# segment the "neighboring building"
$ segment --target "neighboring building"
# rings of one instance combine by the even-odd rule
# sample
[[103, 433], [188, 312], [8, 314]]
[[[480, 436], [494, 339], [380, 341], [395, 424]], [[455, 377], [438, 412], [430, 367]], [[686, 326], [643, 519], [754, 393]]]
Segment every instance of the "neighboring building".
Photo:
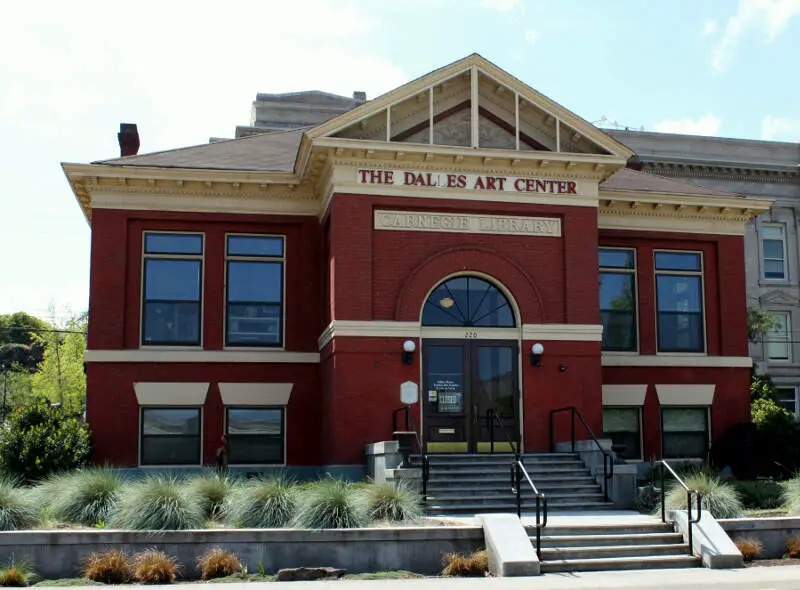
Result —
[[772, 377], [784, 407], [800, 417], [800, 282], [800, 245], [798, 241], [800, 204], [800, 143], [790, 143], [627, 131], [607, 131], [614, 137], [636, 152], [639, 167], [645, 171], [735, 193], [774, 200], [772, 208], [749, 223], [745, 237], [746, 272], [748, 305], [770, 312], [775, 323], [771, 332], [750, 347], [751, 353], [759, 369]]
[[[419, 383], [420, 400], [411, 407], [428, 451], [484, 453], [490, 445], [494, 412], [527, 452], [548, 450], [550, 411], [567, 406], [578, 408], [594, 431], [612, 438], [628, 458], [705, 456], [710, 442], [733, 424], [749, 419], [749, 382], [743, 233], [750, 218], [768, 210], [770, 202], [627, 169], [632, 150], [479, 56], [471, 55], [311, 128], [270, 132], [188, 148], [63, 167], [92, 229], [92, 251], [89, 338], [86, 360], [88, 408], [97, 461], [126, 466], [195, 466], [212, 463], [223, 433], [228, 436], [231, 465], [250, 469], [281, 464], [311, 474], [322, 468], [358, 476], [363, 469], [365, 444], [392, 438], [392, 418], [403, 382]], [[558, 419], [554, 438], [568, 437], [567, 421]]]

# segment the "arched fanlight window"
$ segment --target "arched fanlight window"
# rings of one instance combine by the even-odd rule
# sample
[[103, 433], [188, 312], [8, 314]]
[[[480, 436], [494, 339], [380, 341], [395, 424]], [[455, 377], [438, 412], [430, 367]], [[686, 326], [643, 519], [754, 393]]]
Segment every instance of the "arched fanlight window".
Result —
[[461, 276], [444, 281], [435, 288], [425, 303], [421, 323], [426, 326], [492, 327], [515, 327], [515, 320], [513, 311], [506, 296], [495, 286], [487, 280], [471, 276]]

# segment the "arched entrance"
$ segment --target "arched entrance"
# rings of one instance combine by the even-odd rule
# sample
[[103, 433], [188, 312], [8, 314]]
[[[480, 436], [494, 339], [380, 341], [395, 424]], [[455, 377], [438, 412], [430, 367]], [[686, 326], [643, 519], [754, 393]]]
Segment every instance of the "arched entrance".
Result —
[[519, 323], [516, 311], [508, 297], [496, 284], [482, 277], [467, 275], [448, 278], [437, 285], [428, 296], [422, 309], [423, 399], [423, 419], [427, 452], [455, 452], [468, 453], [512, 451], [518, 444], [520, 427], [519, 412]]

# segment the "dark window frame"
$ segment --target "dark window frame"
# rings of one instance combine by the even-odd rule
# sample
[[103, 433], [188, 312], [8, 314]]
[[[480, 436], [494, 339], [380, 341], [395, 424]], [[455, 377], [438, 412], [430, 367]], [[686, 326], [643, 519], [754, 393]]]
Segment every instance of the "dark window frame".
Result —
[[[704, 252], [696, 250], [675, 250], [659, 249], [653, 251], [653, 261], [655, 301], [656, 345], [657, 353], [672, 353], [707, 354], [707, 340], [705, 282], [705, 275]], [[659, 308], [659, 276], [694, 277], [699, 278], [699, 300], [700, 310], [696, 312], [676, 312], [666, 311], [662, 312]], [[661, 319], [662, 314], [669, 315], [682, 315], [698, 317], [701, 331], [700, 338], [700, 348], [669, 348], [662, 346]], [[699, 270], [670, 270], [658, 269], [657, 258], [659, 253], [674, 254], [687, 254], [698, 255], [699, 265]]]
[[[140, 406], [139, 410], [139, 466], [155, 467], [176, 466], [201, 466], [203, 458], [203, 447], [202, 443], [203, 425], [203, 410], [202, 406]], [[196, 435], [145, 435], [144, 431], [145, 421], [145, 415], [148, 410], [195, 410], [198, 414], [198, 431]], [[197, 453], [198, 461], [195, 463], [169, 463], [145, 462], [145, 438], [166, 440], [173, 439], [182, 439], [197, 438]]]
[[[202, 346], [203, 338], [204, 310], [203, 311], [205, 270], [205, 234], [201, 232], [193, 232], [150, 230], [144, 230], [142, 234], [142, 271], [140, 305], [140, 346], [186, 346], [193, 347]], [[198, 301], [179, 300], [147, 299], [148, 260], [179, 261], [197, 261], [200, 269], [198, 280]], [[145, 337], [147, 322], [147, 303], [170, 303], [175, 304], [186, 303], [196, 305], [198, 312], [197, 339], [193, 341], [177, 340], [169, 340], [147, 341]], [[147, 237], [152, 234], [169, 235], [184, 235], [200, 237], [201, 241], [201, 249], [199, 254], [152, 252], [147, 252]]]
[[[661, 406], [660, 411], [661, 437], [661, 444], [662, 458], [667, 459], [700, 459], [707, 460], [708, 458], [711, 446], [711, 406], [679, 406]], [[665, 436], [667, 433], [664, 428], [664, 412], [671, 410], [685, 410], [690, 409], [703, 410], [705, 420], [704, 441], [705, 449], [703, 455], [699, 457], [673, 456], [665, 454]], [[673, 433], [676, 434], [685, 434], [683, 433]], [[697, 433], [697, 431], [689, 431]]]
[[[478, 329], [485, 328], [514, 328], [518, 326], [516, 310], [510, 298], [498, 284], [488, 278], [472, 274], [458, 274], [447, 277], [436, 284], [426, 297], [423, 307], [421, 318], [421, 324], [425, 327], [468, 328]], [[480, 297], [478, 305], [471, 312], [468, 308], [466, 314], [457, 303], [457, 297], [449, 290], [452, 282], [459, 279], [467, 279], [466, 298], [469, 307], [472, 280], [485, 284], [486, 288]], [[510, 315], [511, 325], [484, 325], [476, 323], [506, 307]], [[480, 311], [484, 300], [491, 292], [496, 292], [503, 302], [477, 318], [473, 317]], [[442, 288], [447, 292], [449, 298], [453, 303], [453, 307], [447, 309], [437, 306], [433, 299], [434, 295]], [[426, 318], [428, 307], [439, 310], [452, 319], [447, 323]]]
[[[264, 348], [277, 349], [285, 348], [286, 333], [285, 329], [286, 317], [286, 236], [278, 234], [225, 233], [225, 290], [224, 313], [224, 348]], [[229, 328], [229, 323], [231, 303], [230, 298], [230, 262], [237, 262], [279, 264], [280, 268], [281, 283], [280, 287], [279, 318], [278, 329], [279, 333], [277, 342], [273, 343], [255, 342], [251, 343], [231, 342]], [[282, 240], [281, 255], [269, 255], [229, 254], [229, 241], [230, 237], [272, 238]], [[236, 305], [248, 304], [255, 305], [275, 305], [275, 302], [257, 301], [237, 301], [232, 304]]]
[[[631, 277], [633, 304], [632, 316], [633, 320], [633, 347], [610, 347], [606, 346], [606, 330], [604, 329], [603, 339], [601, 345], [603, 351], [616, 352], [636, 352], [639, 350], [638, 315], [638, 260], [636, 248], [607, 246], [602, 246], [598, 248], [598, 261], [600, 251], [607, 250], [616, 250], [632, 253], [633, 267], [605, 266], [599, 266], [599, 271], [598, 278], [604, 274], [625, 274]], [[600, 306], [601, 319], [604, 311]]]
[[[786, 224], [782, 223], [765, 223], [760, 225], [759, 237], [759, 241], [761, 276], [762, 281], [777, 283], [785, 283], [789, 281], [788, 264], [788, 250]], [[782, 247], [782, 256], [780, 259], [766, 256], [765, 242], [768, 241], [780, 242]], [[779, 261], [782, 263], [781, 277], [771, 277], [767, 276], [766, 261]], [[763, 228], [775, 228], [779, 229], [781, 234], [780, 238], [764, 235]]]
[[[627, 410], [632, 409], [636, 410], [638, 432], [638, 455], [635, 457], [624, 457], [629, 461], [642, 461], [644, 456], [643, 434], [643, 410], [642, 406], [635, 406], [606, 405], [602, 406], [602, 413], [606, 410], [626, 409]], [[612, 433], [606, 433], [605, 429], [603, 429], [603, 438], [612, 438], [613, 443]], [[631, 431], [623, 431], [627, 433]]]
[[[266, 466], [285, 465], [287, 453], [286, 410], [286, 406], [263, 406], [234, 405], [230, 406], [225, 406], [224, 423], [225, 434], [228, 446], [228, 456], [231, 457], [231, 445], [239, 438], [246, 439], [264, 436], [269, 436], [280, 439], [281, 447], [281, 460], [278, 462], [234, 462], [229, 459], [229, 465], [242, 466]], [[275, 410], [280, 411], [281, 420], [280, 425], [280, 436], [268, 435], [233, 435], [229, 434], [230, 416], [230, 410]]]

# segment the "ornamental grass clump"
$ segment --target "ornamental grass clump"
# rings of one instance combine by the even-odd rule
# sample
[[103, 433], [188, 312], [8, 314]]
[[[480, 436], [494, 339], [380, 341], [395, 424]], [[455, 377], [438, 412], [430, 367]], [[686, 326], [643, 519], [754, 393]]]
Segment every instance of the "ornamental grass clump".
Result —
[[135, 555], [132, 561], [132, 569], [133, 579], [137, 582], [148, 585], [161, 584], [170, 584], [174, 582], [178, 568], [175, 558], [168, 556], [164, 553], [155, 549], [150, 549]]
[[189, 488], [193, 494], [197, 497], [204, 514], [207, 519], [212, 520], [217, 520], [221, 515], [224, 503], [232, 488], [232, 482], [227, 476], [214, 471], [207, 471], [189, 480]]
[[788, 507], [790, 515], [796, 515], [800, 514], [800, 473], [797, 473], [793, 478], [783, 482], [783, 488], [782, 497], [784, 502]]
[[367, 521], [365, 506], [357, 491], [353, 490], [347, 482], [335, 479], [322, 479], [302, 489], [296, 519], [297, 526], [301, 528], [320, 529], [358, 528], [364, 525]]
[[[716, 518], [735, 518], [742, 515], [743, 507], [737, 490], [731, 485], [721, 481], [716, 477], [703, 472], [694, 472], [684, 476], [683, 480], [689, 488], [698, 490], [702, 496], [702, 511], [707, 511]], [[687, 506], [687, 492], [678, 483], [673, 483], [668, 489], [665, 502], [667, 510], [685, 510]], [[696, 503], [692, 510], [696, 510]]]
[[787, 556], [790, 558], [800, 558], [800, 538], [796, 537], [791, 537], [786, 541], [785, 546], [787, 550]]
[[172, 477], [160, 475], [150, 475], [144, 479], [128, 486], [124, 489], [110, 519], [111, 526], [135, 530], [180, 530], [201, 528], [206, 520], [202, 506], [196, 495], [182, 481]]
[[40, 495], [47, 497], [46, 503], [53, 518], [61, 521], [91, 526], [106, 522], [119, 499], [123, 484], [121, 474], [109, 468], [93, 468], [51, 477], [41, 485]]
[[8, 565], [0, 569], [0, 587], [26, 587], [40, 580], [39, 576], [34, 573], [27, 562], [12, 560]]
[[232, 576], [239, 572], [241, 568], [241, 563], [235, 554], [220, 547], [215, 547], [208, 550], [202, 555], [198, 559], [197, 563], [203, 580], [207, 580]]
[[467, 556], [457, 553], [449, 553], [444, 556], [444, 562], [445, 566], [441, 575], [456, 577], [482, 577], [487, 574], [489, 565], [487, 552], [483, 550]]
[[82, 577], [95, 582], [99, 582], [105, 584], [123, 584], [131, 581], [132, 576], [131, 567], [128, 557], [122, 550], [109, 550], [104, 552], [90, 554], [84, 561], [81, 573]]
[[389, 484], [371, 484], [363, 488], [361, 492], [369, 521], [389, 521], [396, 522], [413, 520], [421, 517], [424, 513], [420, 496], [404, 482], [399, 482], [395, 485]]
[[250, 480], [234, 487], [224, 502], [223, 516], [226, 521], [233, 526], [243, 528], [280, 528], [288, 526], [291, 522], [295, 515], [297, 506], [298, 488], [292, 480], [282, 475]]
[[0, 531], [9, 531], [33, 528], [39, 520], [38, 510], [26, 496], [30, 491], [19, 487], [16, 479], [8, 477], [0, 477]]
[[735, 545], [742, 555], [745, 562], [749, 562], [758, 558], [761, 554], [763, 550], [763, 545], [760, 541], [753, 539], [743, 539], [736, 541]]

